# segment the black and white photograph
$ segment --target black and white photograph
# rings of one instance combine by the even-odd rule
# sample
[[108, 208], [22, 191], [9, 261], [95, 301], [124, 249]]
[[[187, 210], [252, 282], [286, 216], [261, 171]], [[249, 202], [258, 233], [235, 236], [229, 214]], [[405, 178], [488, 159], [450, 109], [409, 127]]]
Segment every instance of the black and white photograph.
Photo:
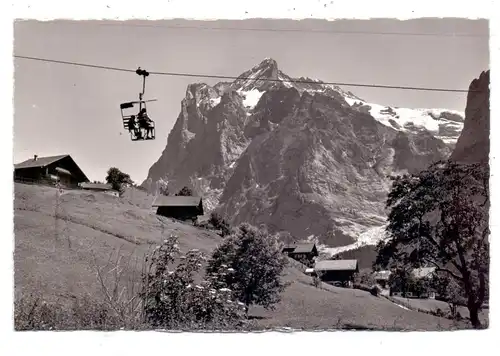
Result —
[[178, 331], [245, 332], [268, 331], [382, 331], [387, 332], [484, 330], [490, 327], [490, 20], [428, 17], [407, 19], [385, 18], [339, 20], [250, 18], [241, 20], [145, 19], [16, 19], [13, 23], [13, 224], [14, 331]]

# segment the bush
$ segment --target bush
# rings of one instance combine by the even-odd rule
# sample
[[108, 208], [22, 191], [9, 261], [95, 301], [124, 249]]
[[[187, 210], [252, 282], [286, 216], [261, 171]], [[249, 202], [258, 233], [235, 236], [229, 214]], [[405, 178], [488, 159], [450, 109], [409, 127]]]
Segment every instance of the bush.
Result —
[[370, 288], [370, 292], [373, 296], [377, 296], [377, 297], [379, 296], [381, 292], [379, 287], [376, 285], [375, 285]]
[[121, 171], [117, 168], [115, 167], [111, 167], [107, 172], [106, 181], [109, 185], [110, 183], [113, 189], [120, 192], [120, 194], [122, 194], [124, 190], [123, 189], [124, 184], [128, 184], [132, 185], [133, 183], [129, 175]]
[[207, 269], [207, 274], [214, 274], [222, 268], [228, 266], [232, 272], [219, 276], [221, 281], [234, 290], [236, 298], [245, 304], [246, 315], [250, 305], [255, 304], [271, 309], [274, 305], [280, 301], [280, 293], [289, 285], [281, 280], [281, 276], [288, 261], [287, 257], [281, 253], [281, 247], [276, 236], [269, 235], [265, 230], [259, 229], [248, 224], [241, 224], [235, 233], [229, 236], [216, 248], [208, 262]]
[[193, 191], [189, 188], [186, 186], [185, 186], [175, 195], [178, 196], [193, 196]]
[[231, 233], [231, 229], [229, 224], [226, 219], [222, 217], [219, 213], [213, 212], [212, 212], [210, 217], [209, 222], [216, 230], [220, 230], [221, 232], [220, 236], [224, 237], [230, 234]]
[[170, 329], [235, 329], [243, 317], [243, 304], [234, 300], [233, 293], [224, 282], [223, 276], [230, 272], [223, 266], [209, 274], [198, 284], [194, 283], [195, 275], [199, 273], [205, 258], [198, 250], [191, 250], [185, 256], [181, 255], [177, 245], [177, 238], [171, 237], [153, 251], [147, 258], [147, 267], [143, 277], [143, 283], [144, 289], [141, 294], [143, 301], [146, 321], [152, 326]]

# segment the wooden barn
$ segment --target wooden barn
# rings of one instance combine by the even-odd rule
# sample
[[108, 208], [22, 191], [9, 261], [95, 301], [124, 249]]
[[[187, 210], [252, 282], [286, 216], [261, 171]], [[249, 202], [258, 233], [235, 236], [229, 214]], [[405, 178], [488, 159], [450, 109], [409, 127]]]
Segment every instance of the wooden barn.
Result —
[[184, 196], [167, 196], [159, 195], [152, 204], [152, 206], [157, 208], [157, 215], [183, 220], [189, 220], [196, 221], [197, 217], [204, 215], [203, 202], [202, 197]]
[[288, 245], [283, 248], [282, 252], [286, 254], [291, 258], [299, 262], [304, 263], [307, 267], [312, 267], [314, 263], [314, 258], [318, 256], [318, 251], [316, 245], [313, 243], [298, 243], [294, 244]]
[[90, 181], [72, 158], [71, 156], [66, 154], [66, 155], [43, 157], [39, 157], [35, 154], [33, 158], [14, 165], [14, 180], [22, 182], [28, 182], [32, 183], [43, 182], [59, 182], [62, 186], [69, 187], [77, 187], [79, 183], [88, 182]]
[[336, 282], [346, 286], [352, 285], [354, 279], [354, 275], [359, 272], [357, 260], [324, 260], [316, 263], [314, 267], [314, 273], [319, 276], [322, 281], [332, 284], [336, 283]]

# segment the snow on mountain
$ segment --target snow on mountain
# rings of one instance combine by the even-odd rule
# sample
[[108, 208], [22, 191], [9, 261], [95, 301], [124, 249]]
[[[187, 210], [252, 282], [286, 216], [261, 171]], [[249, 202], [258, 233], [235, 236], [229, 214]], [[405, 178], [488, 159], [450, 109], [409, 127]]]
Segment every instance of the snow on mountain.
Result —
[[256, 225], [265, 224], [271, 232], [285, 230], [300, 238], [315, 236], [325, 249], [375, 243], [381, 238], [380, 230], [385, 223], [384, 201], [390, 185], [386, 175], [392, 172], [413, 172], [424, 168], [431, 162], [448, 156], [451, 151], [448, 143], [454, 144], [463, 124], [461, 113], [443, 110], [389, 108], [366, 102], [352, 93], [334, 85], [310, 78], [292, 78], [279, 70], [275, 60], [267, 58], [231, 82], [222, 82], [212, 86], [202, 83], [189, 85], [177, 120], [168, 137], [167, 146], [158, 160], [149, 170], [148, 178], [168, 180], [172, 193], [186, 185], [191, 186], [196, 193], [204, 197], [206, 211], [216, 210], [227, 216], [232, 223], [247, 221]]
[[339, 247], [328, 247], [327, 245], [321, 244], [318, 245], [318, 250], [325, 254], [332, 256], [343, 252], [357, 249], [361, 247], [370, 245], [373, 246], [377, 244], [380, 241], [386, 238], [386, 230], [385, 232], [386, 224], [376, 227], [371, 228], [358, 235], [358, 238], [356, 242], [351, 244]]
[[246, 108], [251, 109], [253, 109], [257, 104], [260, 99], [264, 93], [256, 89], [249, 90], [249, 91], [240, 90], [236, 91], [245, 98], [243, 100], [243, 104]]
[[458, 111], [442, 109], [417, 109], [390, 107], [366, 102], [346, 96], [344, 98], [351, 107], [361, 111], [367, 112], [381, 123], [387, 126], [403, 132], [417, 132], [423, 129], [429, 131], [436, 137], [449, 144], [455, 144], [463, 128], [464, 113]]

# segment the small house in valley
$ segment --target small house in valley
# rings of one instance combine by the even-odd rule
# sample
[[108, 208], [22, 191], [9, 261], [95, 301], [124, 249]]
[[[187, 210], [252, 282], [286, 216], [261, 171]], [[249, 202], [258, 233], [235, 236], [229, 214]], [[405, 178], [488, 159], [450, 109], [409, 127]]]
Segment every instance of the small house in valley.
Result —
[[32, 158], [14, 165], [14, 180], [19, 182], [32, 183], [49, 183], [53, 184], [58, 183], [64, 187], [73, 188], [78, 187], [78, 183], [89, 182], [89, 180], [84, 173], [72, 158], [71, 156], [66, 154], [57, 156], [39, 157], [36, 155]]
[[100, 192], [117, 197], [119, 196], [119, 192], [113, 189], [111, 184], [97, 183], [80, 183], [79, 185], [81, 189], [88, 191], [99, 192]]
[[411, 283], [406, 290], [402, 290], [402, 286], [400, 283], [392, 284], [389, 283], [389, 278], [393, 272], [389, 271], [374, 272], [374, 277], [377, 284], [384, 286], [390, 290], [390, 295], [397, 296], [401, 296], [415, 298], [428, 298], [435, 299], [435, 292], [429, 287], [421, 288], [428, 283], [422, 283], [420, 282], [430, 281], [435, 275], [436, 267], [422, 267], [420, 268], [411, 269], [411, 276], [416, 283]]
[[309, 267], [312, 267], [314, 263], [314, 258], [318, 256], [318, 251], [316, 245], [313, 243], [298, 243], [294, 244], [288, 245], [283, 248], [282, 252], [295, 260], [304, 264]]
[[375, 281], [380, 287], [385, 289], [388, 288], [389, 288], [389, 280], [391, 273], [391, 271], [385, 270], [381, 270], [383, 271], [378, 271], [373, 273], [373, 276]]
[[344, 286], [351, 286], [354, 280], [355, 274], [359, 272], [358, 264], [358, 260], [325, 260], [316, 262], [314, 268], [314, 272], [322, 281], [327, 283], [334, 284], [339, 283]]
[[202, 197], [185, 196], [168, 196], [158, 195], [152, 205], [153, 208], [157, 208], [157, 215], [168, 217], [180, 220], [187, 220], [196, 221], [198, 216], [204, 215], [203, 202]]

